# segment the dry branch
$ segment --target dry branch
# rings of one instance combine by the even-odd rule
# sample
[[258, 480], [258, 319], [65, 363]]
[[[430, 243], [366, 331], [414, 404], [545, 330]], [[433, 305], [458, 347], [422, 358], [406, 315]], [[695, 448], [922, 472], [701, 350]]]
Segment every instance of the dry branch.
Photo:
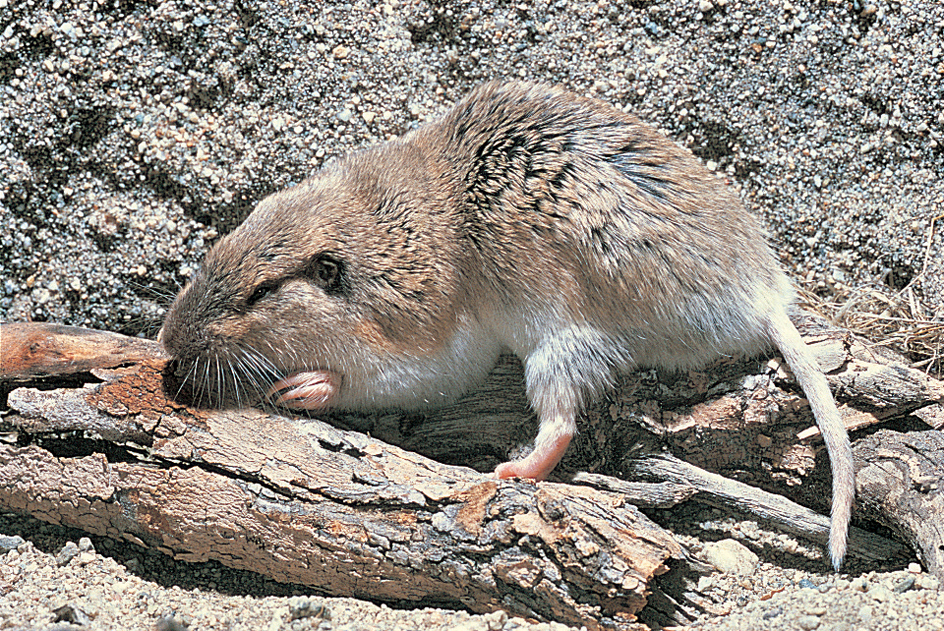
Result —
[[[2, 421], [17, 439], [0, 445], [0, 505], [50, 521], [158, 548], [181, 559], [211, 559], [283, 580], [307, 584], [331, 594], [509, 612], [593, 627], [630, 628], [662, 574], [675, 575], [691, 570], [684, 549], [633, 506], [670, 506], [691, 497], [753, 513], [817, 540], [825, 530], [826, 518], [782, 498], [744, 484], [790, 493], [821, 510], [828, 475], [813, 432], [801, 441], [796, 435], [812, 422], [807, 406], [777, 364], [754, 360], [720, 362], [708, 371], [673, 375], [643, 372], [625, 378], [611, 398], [590, 410], [557, 478], [594, 486], [496, 481], [456, 463], [488, 471], [534, 436], [534, 420], [524, 400], [520, 364], [505, 357], [481, 388], [450, 408], [427, 414], [334, 415], [330, 425], [314, 419], [291, 419], [257, 410], [208, 411], [190, 408], [165, 396], [162, 355], [156, 343], [55, 325], [1, 325], [0, 389], [11, 412]], [[875, 352], [847, 333], [820, 328], [807, 337], [817, 346], [852, 427], [903, 418], [944, 399], [944, 385]], [[868, 559], [894, 554], [896, 544], [856, 530], [850, 553]], [[898, 527], [923, 552], [941, 544], [935, 529]], [[870, 510], [886, 523], [901, 524], [889, 502]], [[694, 605], [679, 597], [677, 619], [684, 620]], [[664, 455], [665, 448], [689, 462]], [[930, 568], [941, 568], [924, 553]]]
[[858, 501], [863, 511], [916, 545], [919, 557], [930, 572], [944, 578], [944, 433], [935, 430], [904, 434], [887, 430], [881, 430], [859, 442], [856, 455], [863, 463], [857, 474]]
[[[0, 445], [0, 506], [105, 536], [133, 541], [186, 560], [214, 559], [281, 580], [311, 585], [330, 593], [391, 601], [458, 606], [481, 612], [502, 608], [517, 614], [595, 627], [631, 628], [652, 577], [668, 570], [667, 560], [683, 558], [679, 544], [618, 494], [585, 487], [497, 481], [469, 469], [444, 465], [355, 432], [341, 430], [313, 419], [292, 420], [255, 410], [202, 411], [185, 407], [164, 397], [161, 359], [154, 348], [150, 357], [127, 366], [108, 355], [106, 370], [83, 363], [81, 370], [107, 377], [108, 381], [94, 386], [48, 390], [17, 388], [8, 393], [8, 406], [16, 412], [5, 420], [20, 434], [16, 443]], [[65, 351], [91, 336], [61, 328], [46, 331], [54, 339], [43, 341], [40, 328], [4, 329], [4, 371], [7, 381], [63, 373], [81, 352]], [[5, 358], [30, 357], [28, 372]], [[35, 358], [46, 349], [55, 349], [45, 363]], [[18, 345], [13, 340], [18, 334], [28, 341]]]

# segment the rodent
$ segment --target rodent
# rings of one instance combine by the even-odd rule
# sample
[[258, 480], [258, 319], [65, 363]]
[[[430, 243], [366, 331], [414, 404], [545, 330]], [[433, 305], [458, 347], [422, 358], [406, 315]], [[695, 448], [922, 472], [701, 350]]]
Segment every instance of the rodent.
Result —
[[242, 224], [212, 247], [202, 266], [170, 307], [159, 336], [180, 379], [202, 400], [212, 405], [269, 401], [295, 409], [427, 408], [452, 401], [487, 375], [504, 347], [523, 361], [528, 396], [540, 423], [534, 451], [526, 458], [498, 466], [497, 476], [543, 478], [558, 464], [576, 430], [575, 418], [588, 401], [610, 385], [615, 374], [641, 366], [674, 369], [701, 366], [721, 354], [761, 352], [773, 344], [784, 356], [808, 398], [830, 454], [833, 476], [830, 554], [837, 571], [844, 556], [855, 485], [852, 448], [824, 375], [786, 314], [795, 292], [767, 243], [767, 235], [734, 193], [685, 150], [626, 112], [545, 84], [491, 82], [477, 87], [440, 119], [390, 141], [335, 160], [304, 182], [263, 199]]

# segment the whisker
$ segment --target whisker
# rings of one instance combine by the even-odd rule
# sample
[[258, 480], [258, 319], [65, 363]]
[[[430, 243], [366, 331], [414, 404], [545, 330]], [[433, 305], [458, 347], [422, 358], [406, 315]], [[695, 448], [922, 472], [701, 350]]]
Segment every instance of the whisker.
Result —
[[268, 400], [272, 398], [268, 393], [269, 387], [272, 383], [280, 378], [280, 373], [269, 359], [254, 349], [249, 347], [241, 346], [241, 359], [248, 378], [252, 383], [258, 392], [262, 394], [264, 399]]
[[208, 403], [209, 403], [210, 391], [209, 392], [210, 382], [210, 359], [208, 356], [204, 358], [204, 378], [201, 385], [201, 395], [199, 401], [202, 405], [203, 398], [203, 394], [206, 393]]
[[248, 379], [257, 390], [261, 390], [266, 375], [264, 370], [258, 359], [251, 353], [242, 348], [241, 364]]
[[236, 396], [237, 407], [242, 407], [242, 399], [240, 389], [240, 381], [236, 372], [236, 370], [233, 360], [226, 363], [233, 377], [233, 390]]
[[216, 373], [216, 389], [217, 399], [215, 403], [217, 407], [222, 407], [223, 403], [223, 375], [221, 362], [218, 354], [215, 355]]
[[181, 380], [180, 386], [178, 388], [174, 398], [177, 399], [183, 389], [188, 383], [195, 371], [197, 366], [197, 361], [191, 364], [189, 369], [187, 373]]

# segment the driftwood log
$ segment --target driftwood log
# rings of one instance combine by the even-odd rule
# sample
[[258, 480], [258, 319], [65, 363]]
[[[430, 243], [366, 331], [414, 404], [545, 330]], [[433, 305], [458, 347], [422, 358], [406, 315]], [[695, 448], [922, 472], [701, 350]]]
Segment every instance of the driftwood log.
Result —
[[[702, 606], [687, 590], [685, 578], [704, 570], [671, 535], [636, 508], [665, 507], [693, 499], [754, 516], [822, 544], [827, 534], [828, 463], [802, 396], [776, 360], [723, 360], [703, 371], [675, 375], [646, 371], [625, 377], [611, 395], [586, 413], [580, 434], [552, 482], [496, 481], [483, 474], [527, 445], [537, 429], [524, 397], [520, 364], [504, 357], [483, 386], [450, 408], [424, 414], [335, 415], [324, 421], [261, 410], [200, 410], [175, 400], [164, 371], [165, 360], [155, 342], [85, 329], [43, 324], [0, 324], [0, 390], [4, 413], [0, 425], [0, 508], [156, 548], [183, 560], [215, 560], [282, 580], [309, 585], [325, 593], [420, 605], [463, 607], [478, 613], [502, 608], [514, 614], [596, 628], [635, 628], [639, 620], [655, 625], [686, 621]], [[801, 316], [797, 323], [818, 352], [856, 441], [859, 517], [885, 525], [914, 548], [929, 570], [944, 578], [944, 512], [941, 493], [944, 446], [939, 424], [944, 386], [849, 334]], [[852, 530], [850, 556], [884, 561], [902, 552], [900, 544], [863, 530]]]

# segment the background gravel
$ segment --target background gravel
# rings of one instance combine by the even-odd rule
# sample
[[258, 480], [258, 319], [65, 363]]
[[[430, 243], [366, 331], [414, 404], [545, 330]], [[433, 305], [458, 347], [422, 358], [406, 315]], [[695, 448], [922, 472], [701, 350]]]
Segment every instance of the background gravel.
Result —
[[[944, 5], [936, 2], [667, 0], [522, 2], [495, 1], [209, 2], [92, 2], [0, 0], [0, 319], [56, 321], [136, 334], [155, 332], [165, 306], [217, 237], [234, 227], [263, 195], [303, 179], [332, 155], [389, 138], [440, 114], [479, 81], [501, 77], [558, 83], [633, 111], [694, 151], [712, 168], [727, 173], [750, 209], [765, 217], [783, 260], [800, 286], [828, 300], [863, 294], [893, 303], [911, 282], [910, 312], [928, 320], [944, 318], [944, 29]], [[97, 617], [96, 628], [144, 628], [168, 610], [199, 610], [178, 599], [213, 603], [211, 617], [189, 613], [194, 628], [268, 628], [290, 605], [274, 598], [281, 590], [251, 577], [242, 588], [226, 586], [183, 563], [139, 576], [143, 562], [128, 571], [110, 559], [139, 557], [113, 551], [60, 567], [32, 544], [54, 553], [79, 536], [4, 517], [2, 531], [32, 540], [2, 560], [0, 618], [6, 625], [47, 623], [54, 607], [100, 594], [102, 601], [145, 618]], [[779, 593], [759, 578], [724, 579], [705, 587], [730, 613], [704, 623], [717, 628], [941, 629], [942, 596], [928, 576], [909, 571], [845, 579], [777, 566], [764, 557], [759, 572], [785, 588]], [[439, 623], [386, 610], [362, 603], [350, 619], [335, 613], [335, 628], [364, 628], [370, 618], [410, 628], [471, 624], [485, 630], [519, 623], [472, 618]], [[893, 589], [909, 577], [921, 579], [900, 594]], [[317, 628], [313, 618], [302, 618], [290, 628]], [[187, 583], [188, 589], [170, 588], [174, 576]]]

